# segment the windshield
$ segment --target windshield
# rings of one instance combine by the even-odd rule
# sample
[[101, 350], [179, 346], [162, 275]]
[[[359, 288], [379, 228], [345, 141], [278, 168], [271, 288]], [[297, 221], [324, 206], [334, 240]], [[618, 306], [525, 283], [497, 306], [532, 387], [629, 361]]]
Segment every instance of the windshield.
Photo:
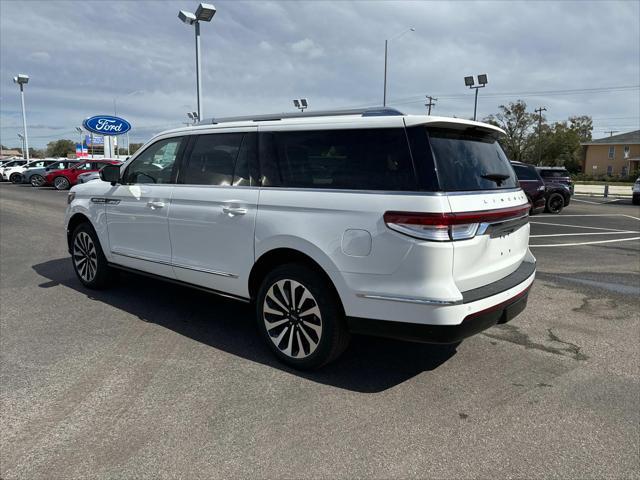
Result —
[[464, 191], [518, 188], [517, 178], [503, 150], [494, 136], [476, 129], [459, 130], [436, 128], [428, 128], [429, 138], [435, 161], [439, 183], [442, 189], [446, 191]]

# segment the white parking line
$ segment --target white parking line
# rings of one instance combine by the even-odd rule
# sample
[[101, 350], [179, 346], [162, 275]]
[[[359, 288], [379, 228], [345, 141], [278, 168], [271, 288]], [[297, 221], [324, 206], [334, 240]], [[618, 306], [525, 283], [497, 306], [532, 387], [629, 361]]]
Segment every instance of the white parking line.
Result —
[[626, 232], [626, 230], [615, 229], [598, 227], [593, 227], [577, 225], [563, 224], [552, 223], [544, 222], [530, 222], [530, 224], [545, 225], [562, 227], [581, 228], [591, 230], [602, 230], [612, 232]]
[[633, 237], [631, 238], [619, 239], [599, 241], [587, 242], [574, 243], [556, 244], [532, 245], [530, 245], [530, 248], [553, 247], [581, 246], [586, 245], [601, 244], [621, 242], [631, 241], [640, 239], [640, 237]]
[[529, 239], [530, 238], [556, 237], [571, 236], [576, 236], [599, 235], [606, 235], [629, 234], [640, 234], [640, 231], [614, 231], [612, 232], [594, 232], [572, 233], [552, 234], [534, 235], [530, 235]]

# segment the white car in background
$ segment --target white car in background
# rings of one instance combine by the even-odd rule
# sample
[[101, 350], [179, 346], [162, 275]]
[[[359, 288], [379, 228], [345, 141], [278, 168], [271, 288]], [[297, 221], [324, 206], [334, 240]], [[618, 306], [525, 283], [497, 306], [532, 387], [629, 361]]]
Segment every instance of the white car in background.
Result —
[[35, 168], [41, 168], [46, 167], [56, 160], [53, 159], [34, 159], [22, 165], [18, 165], [10, 167], [5, 168], [3, 172], [2, 171], [3, 180], [10, 181], [13, 183], [22, 183], [23, 176], [24, 172], [28, 169]]
[[261, 336], [280, 360], [298, 369], [319, 367], [336, 358], [347, 346], [351, 332], [435, 343], [454, 343], [499, 323], [509, 322], [524, 309], [537, 266], [529, 248], [529, 203], [497, 139], [505, 133], [493, 125], [452, 118], [406, 115], [390, 108], [368, 110], [282, 114], [223, 119], [158, 134], [123, 165], [106, 165], [100, 172], [101, 179], [72, 187], [65, 217], [68, 249], [79, 281], [88, 288], [104, 288], [118, 269], [154, 276], [253, 304]]
[[26, 159], [18, 159], [14, 160], [4, 163], [0, 168], [0, 180], [5, 181], [9, 181], [9, 176], [7, 172], [16, 168], [21, 167], [28, 163]]
[[634, 184], [632, 191], [632, 203], [635, 205], [640, 205], [640, 177], [638, 177]]

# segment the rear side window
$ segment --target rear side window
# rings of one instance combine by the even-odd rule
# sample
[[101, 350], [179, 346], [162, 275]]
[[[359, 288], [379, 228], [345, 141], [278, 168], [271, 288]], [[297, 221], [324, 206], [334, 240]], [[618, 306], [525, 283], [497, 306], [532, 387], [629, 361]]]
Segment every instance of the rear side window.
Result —
[[201, 135], [196, 138], [186, 166], [182, 175], [181, 183], [194, 185], [239, 186], [250, 185], [249, 165], [251, 156], [255, 154], [255, 134], [239, 132], [241, 133], [226, 133]]
[[535, 169], [536, 168], [519, 165], [511, 165], [514, 169], [519, 180], [533, 180], [538, 181], [540, 180]]
[[569, 175], [568, 171], [564, 170], [547, 170], [541, 169], [540, 172], [541, 176], [547, 178], [561, 178], [568, 177]]
[[517, 179], [511, 166], [497, 140], [494, 136], [475, 129], [459, 130], [435, 128], [428, 128], [429, 138], [434, 157], [441, 188], [446, 191], [465, 191], [507, 189], [518, 187]]
[[389, 128], [391, 129], [359, 129], [337, 130], [269, 132], [260, 134], [260, 157], [263, 186], [274, 186], [304, 188], [396, 191], [401, 190], [417, 190], [417, 186], [406, 135], [404, 129]]

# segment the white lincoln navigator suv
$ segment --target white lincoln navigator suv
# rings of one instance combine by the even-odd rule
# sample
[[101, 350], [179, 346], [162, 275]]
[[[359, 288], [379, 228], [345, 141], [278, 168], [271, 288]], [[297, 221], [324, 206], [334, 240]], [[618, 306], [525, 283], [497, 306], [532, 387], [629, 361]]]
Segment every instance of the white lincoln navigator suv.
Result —
[[437, 343], [454, 343], [498, 323], [507, 322], [524, 309], [535, 274], [535, 260], [528, 248], [530, 206], [497, 139], [505, 132], [491, 125], [452, 118], [405, 115], [391, 108], [215, 119], [157, 135], [121, 166], [104, 166], [101, 180], [72, 187], [65, 221], [72, 263], [80, 281], [88, 288], [105, 287], [118, 269], [159, 277], [255, 304], [258, 327], [276, 356], [296, 368], [316, 368], [336, 358], [346, 348], [350, 332]]

